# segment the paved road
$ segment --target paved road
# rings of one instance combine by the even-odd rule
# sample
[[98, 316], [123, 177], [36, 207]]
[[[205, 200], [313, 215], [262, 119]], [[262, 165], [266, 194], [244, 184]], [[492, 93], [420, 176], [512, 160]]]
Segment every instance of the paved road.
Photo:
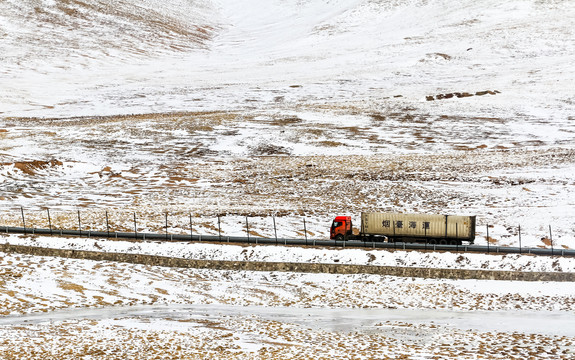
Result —
[[395, 337], [409, 337], [411, 332], [415, 336], [415, 331], [399, 331], [386, 325], [386, 321], [394, 323], [401, 322], [416, 325], [425, 325], [417, 329], [417, 336], [424, 336], [427, 330], [429, 337], [434, 334], [433, 325], [442, 325], [465, 330], [512, 332], [575, 337], [575, 313], [536, 311], [461, 311], [418, 309], [363, 309], [301, 308], [215, 305], [158, 305], [88, 309], [73, 309], [44, 313], [25, 315], [13, 315], [0, 317], [0, 326], [14, 326], [30, 324], [50, 324], [67, 321], [90, 320], [120, 321], [127, 327], [125, 320], [129, 320], [128, 324], [136, 328], [144, 324], [155, 323], [155, 327], [180, 327], [187, 323], [191, 327], [196, 327], [205, 320], [220, 321], [230, 317], [256, 317], [262, 319], [297, 325], [307, 328], [349, 332], [376, 332]]
[[557, 249], [506, 247], [479, 245], [438, 245], [414, 243], [398, 243], [328, 240], [269, 238], [233, 236], [203, 235], [191, 234], [187, 235], [179, 234], [140, 233], [126, 232], [112, 232], [67, 230], [33, 229], [29, 228], [0, 226], [0, 232], [7, 233], [64, 236], [134, 239], [166, 241], [202, 241], [259, 244], [270, 244], [328, 246], [362, 248], [377, 248], [423, 250], [484, 253], [500, 253], [504, 254], [525, 253], [547, 256], [575, 256], [575, 250]]

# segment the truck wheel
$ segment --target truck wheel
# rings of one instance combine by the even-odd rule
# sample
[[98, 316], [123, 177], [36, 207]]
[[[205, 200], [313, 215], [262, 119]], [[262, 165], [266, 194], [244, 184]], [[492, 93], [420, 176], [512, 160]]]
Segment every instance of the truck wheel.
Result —
[[457, 240], [450, 240], [450, 245], [460, 245]]
[[344, 236], [341, 234], [339, 234], [335, 236], [335, 240], [338, 241], [342, 241], [344, 240]]

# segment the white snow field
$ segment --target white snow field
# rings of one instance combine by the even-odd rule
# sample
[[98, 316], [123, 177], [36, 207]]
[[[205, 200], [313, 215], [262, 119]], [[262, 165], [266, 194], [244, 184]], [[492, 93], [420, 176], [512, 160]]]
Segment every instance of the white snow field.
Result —
[[[0, 319], [0, 354], [7, 359], [35, 359], [41, 356], [58, 359], [91, 358], [117, 359], [131, 357], [146, 359], [165, 358], [199, 359], [208, 358], [260, 358], [265, 359], [310, 358], [394, 358], [419, 359], [572, 358], [574, 350], [574, 285], [570, 283], [529, 283], [506, 281], [419, 279], [360, 274], [348, 275], [179, 269], [105, 262], [0, 254], [0, 303], [2, 307]], [[254, 247], [245, 249], [250, 253], [269, 252]], [[338, 256], [350, 256], [349, 250], [343, 250]], [[219, 252], [227, 253], [229, 247], [220, 246]]]
[[[75, 211], [78, 207], [100, 218], [103, 210], [155, 216], [168, 212], [186, 218], [189, 213], [212, 219], [215, 214], [308, 216], [313, 232], [323, 238], [333, 216], [344, 214], [358, 218], [360, 211], [420, 212], [477, 215], [483, 242], [488, 224], [493, 242], [503, 245], [517, 245], [521, 225], [524, 245], [572, 247], [575, 231], [570, 215], [575, 204], [573, 95], [575, 48], [572, 23], [575, 8], [569, 1], [462, 1], [455, 5], [449, 1], [248, 1], [111, 2], [90, 1], [5, 1], [0, 4], [0, 106], [0, 200], [9, 224], [19, 225], [19, 206], [29, 210]], [[45, 213], [28, 215], [47, 226]]]
[[[357, 228], [361, 211], [419, 212], [478, 216], [477, 243], [504, 246], [522, 246], [575, 248], [575, 168], [575, 2], [558, 0], [461, 1], [433, 0], [168, 0], [0, 0], [0, 225], [22, 226], [21, 207], [28, 227], [48, 227], [47, 208], [54, 228], [78, 228], [78, 209], [84, 230], [104, 230], [106, 210], [113, 230], [132, 231], [134, 213], [139, 231], [163, 232], [167, 213], [170, 233], [189, 233], [189, 216], [197, 233], [216, 234], [219, 214], [224, 235], [243, 235], [248, 216], [251, 236], [273, 237], [272, 216], [276, 217], [279, 237], [304, 237], [304, 217], [310, 239], [324, 239], [335, 215], [352, 215]], [[188, 270], [0, 254], [0, 359], [248, 358], [485, 359], [573, 359], [575, 336], [572, 331], [575, 294], [572, 284], [408, 279], [361, 275], [321, 275]], [[78, 249], [100, 249], [216, 259], [248, 258], [262, 261], [371, 262], [382, 265], [456, 267], [529, 271], [573, 271], [571, 259], [475, 255], [378, 251], [366, 256], [367, 250], [247, 248], [214, 244], [165, 245], [1, 235], [1, 242]]]
[[[321, 105], [358, 107], [375, 111], [399, 105], [398, 110], [413, 107], [425, 115], [475, 116], [485, 118], [501, 117], [512, 128], [545, 119], [535, 128], [551, 130], [550, 122], [568, 125], [573, 106], [572, 101], [574, 31], [571, 20], [575, 11], [570, 1], [461, 1], [456, 4], [445, 0], [346, 1], [342, 0], [273, 1], [169, 1], [25, 1], [2, 1], [0, 20], [2, 54], [2, 114], [6, 116], [63, 117], [226, 109], [297, 110], [305, 104], [315, 109]], [[474, 92], [497, 89], [501, 94], [426, 103], [425, 96], [456, 92]], [[557, 140], [570, 135], [541, 134], [532, 134]], [[383, 98], [403, 95], [398, 101]]]

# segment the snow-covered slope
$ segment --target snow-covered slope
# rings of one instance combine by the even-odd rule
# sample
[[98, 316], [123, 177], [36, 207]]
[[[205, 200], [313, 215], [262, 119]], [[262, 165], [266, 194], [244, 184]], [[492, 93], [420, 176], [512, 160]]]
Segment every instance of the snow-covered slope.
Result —
[[[1, 0], [0, 5], [0, 225], [39, 227], [105, 229], [109, 219], [111, 229], [180, 233], [196, 233], [233, 235], [276, 236], [285, 237], [325, 238], [334, 215], [352, 215], [357, 228], [361, 211], [417, 212], [478, 215], [478, 244], [573, 248], [575, 196], [575, 0]], [[92, 356], [98, 354], [187, 357], [207, 353], [220, 358], [312, 358], [320, 353], [343, 357], [385, 358], [390, 356], [454, 358], [525, 358], [573, 355], [572, 323], [560, 321], [573, 310], [573, 286], [537, 283], [408, 279], [369, 275], [287, 274], [164, 269], [117, 264], [0, 254], [0, 314], [15, 314], [75, 307], [112, 307], [100, 321], [72, 311], [66, 320], [54, 321], [51, 313], [35, 322], [12, 316], [0, 329], [0, 357], [26, 359]], [[306, 261], [570, 272], [575, 266], [570, 259], [351, 250], [264, 248], [251, 249], [219, 244], [159, 245], [4, 236], [2, 242], [223, 259]], [[366, 331], [310, 331], [309, 311], [303, 326], [286, 323], [280, 306], [286, 309], [317, 307], [415, 308], [433, 314], [406, 321], [378, 321]], [[249, 313], [225, 312], [213, 318], [197, 313], [180, 317], [170, 310], [169, 321], [134, 317], [115, 306], [153, 304], [213, 304], [256, 305], [281, 314], [269, 321]], [[506, 317], [514, 322], [520, 317], [540, 320], [535, 331], [497, 325], [494, 332], [459, 330], [436, 309], [458, 310], [530, 310]], [[469, 314], [460, 322], [482, 318], [484, 314]], [[553, 329], [548, 337], [536, 336], [540, 329]], [[499, 312], [484, 317], [501, 320]], [[345, 309], [335, 313], [356, 314]]]
[[[6, 223], [20, 226], [20, 205], [45, 228], [45, 208], [69, 213], [61, 218], [74, 219], [76, 207], [89, 208], [101, 228], [103, 208], [116, 211], [118, 226], [131, 228], [129, 213], [160, 220], [165, 212], [184, 220], [178, 227], [185, 232], [189, 213], [214, 220], [214, 215], [287, 216], [314, 216], [313, 230], [320, 239], [335, 214], [357, 215], [362, 211], [422, 212], [478, 215], [478, 241], [485, 241], [489, 224], [492, 242], [516, 246], [520, 224], [524, 243], [542, 246], [552, 234], [556, 244], [572, 248], [573, 229], [571, 214], [575, 206], [575, 122], [575, 29], [575, 1], [548, 0], [473, 1], [423, 0], [213, 0], [189, 1], [123, 0], [7, 0], [0, 2], [0, 201]], [[65, 220], [58, 226], [73, 227], [76, 222]], [[291, 236], [303, 236], [295, 224]], [[157, 229], [151, 220], [141, 226]], [[268, 224], [257, 230], [269, 234]], [[214, 226], [206, 220], [205, 232]]]
[[[571, 85], [575, 79], [570, 64], [575, 63], [573, 19], [575, 15], [575, 5], [569, 1], [511, 0], [507, 1], [389, 0], [228, 1], [224, 0], [183, 1], [83, 0], [10, 1], [0, 2], [0, 87], [1, 115], [47, 116], [92, 115], [245, 107], [246, 98], [258, 100], [256, 107], [273, 105], [273, 91], [279, 91], [292, 84], [305, 87], [291, 96], [297, 102], [312, 99], [317, 103], [347, 103], [375, 108], [382, 106], [382, 98], [403, 95], [397, 102], [419, 107], [431, 112], [474, 113], [489, 111], [499, 116], [529, 114], [561, 117], [573, 109]], [[434, 103], [425, 101], [427, 96], [457, 92], [474, 92], [500, 90], [498, 96], [455, 98]]]

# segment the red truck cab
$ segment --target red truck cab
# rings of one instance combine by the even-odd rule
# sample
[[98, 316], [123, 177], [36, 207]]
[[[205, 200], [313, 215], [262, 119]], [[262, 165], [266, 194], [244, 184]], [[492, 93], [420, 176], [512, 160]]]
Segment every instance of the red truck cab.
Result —
[[331, 227], [330, 232], [330, 239], [335, 240], [347, 240], [348, 236], [352, 235], [352, 225], [351, 216], [337, 216], [334, 220]]

